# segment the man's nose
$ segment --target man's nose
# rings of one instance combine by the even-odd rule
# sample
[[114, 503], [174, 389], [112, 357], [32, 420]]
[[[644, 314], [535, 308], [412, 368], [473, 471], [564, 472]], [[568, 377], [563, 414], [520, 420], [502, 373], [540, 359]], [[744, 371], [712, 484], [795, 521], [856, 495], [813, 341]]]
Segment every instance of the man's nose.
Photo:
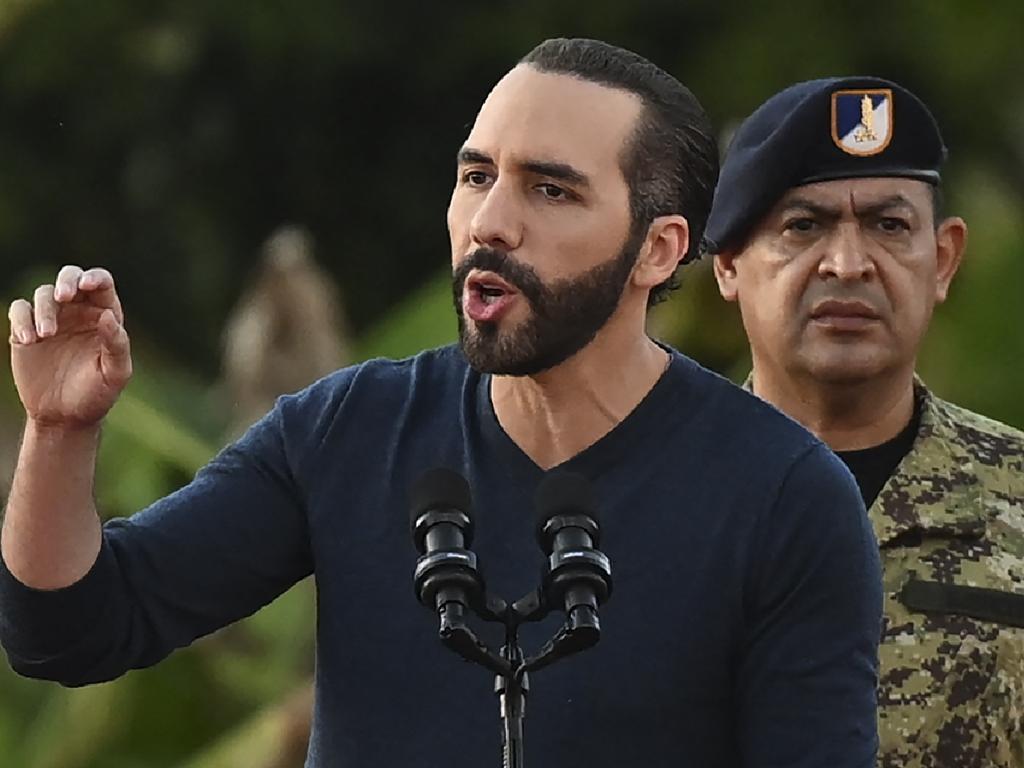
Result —
[[825, 250], [819, 263], [818, 274], [824, 278], [834, 278], [845, 281], [859, 281], [872, 279], [876, 273], [876, 267], [870, 253], [870, 246], [857, 224], [844, 222], [838, 225], [831, 237], [827, 238], [823, 243]]
[[487, 190], [473, 216], [470, 225], [470, 236], [476, 245], [490, 247], [504, 251], [513, 251], [521, 245], [523, 233], [523, 213], [521, 205], [511, 184], [503, 183], [500, 179]]

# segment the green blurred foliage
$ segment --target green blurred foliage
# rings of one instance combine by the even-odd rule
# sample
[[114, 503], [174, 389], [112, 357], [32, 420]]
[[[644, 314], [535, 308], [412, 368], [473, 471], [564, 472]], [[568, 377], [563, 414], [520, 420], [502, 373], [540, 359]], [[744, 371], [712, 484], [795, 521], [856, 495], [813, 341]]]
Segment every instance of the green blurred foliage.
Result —
[[[598, 36], [640, 51], [691, 85], [724, 133], [769, 94], [794, 81], [835, 73], [871, 73], [900, 80], [932, 105], [952, 151], [946, 179], [950, 211], [965, 215], [972, 229], [968, 254], [948, 302], [938, 310], [920, 365], [926, 378], [943, 396], [1024, 427], [1024, 309], [1024, 205], [1024, 5], [1014, 0], [975, 3], [920, 0], [867, 8], [863, 3], [618, 2], [393, 4], [212, 0], [0, 0], [0, 299], [28, 294], [65, 262], [108, 265], [119, 280], [132, 335], [138, 370], [105, 430], [97, 484], [98, 505], [105, 516], [129, 514], [180, 485], [217, 450], [228, 427], [229, 405], [217, 383], [223, 324], [255, 262], [260, 242], [283, 221], [306, 225], [316, 240], [321, 261], [340, 286], [360, 357], [407, 355], [454, 338], [444, 214], [456, 151], [487, 89], [533, 44], [552, 35]], [[115, 683], [72, 691], [22, 679], [0, 668], [0, 753], [3, 764], [28, 768], [88, 768], [250, 766], [281, 737], [283, 704], [313, 673], [313, 587], [307, 581], [243, 624], [226, 629], [149, 670], [131, 673]], [[709, 366], [739, 379], [749, 360], [737, 310], [718, 298], [707, 262], [686, 269], [683, 290], [651, 316], [656, 332]], [[21, 418], [9, 376], [0, 377], [0, 443], [15, 444]]]

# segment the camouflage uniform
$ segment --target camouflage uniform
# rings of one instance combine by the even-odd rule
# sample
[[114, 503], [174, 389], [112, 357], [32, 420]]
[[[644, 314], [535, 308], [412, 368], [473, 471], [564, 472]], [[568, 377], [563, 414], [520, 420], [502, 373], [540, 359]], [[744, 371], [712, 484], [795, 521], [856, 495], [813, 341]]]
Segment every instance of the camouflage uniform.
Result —
[[[918, 379], [914, 388], [921, 419], [915, 442], [868, 511], [881, 552], [885, 602], [880, 657], [879, 721], [879, 768], [1024, 768], [1024, 433], [934, 397]], [[743, 386], [753, 390], [752, 375]]]
[[[880, 768], [1024, 768], [1024, 442], [1024, 433], [934, 398], [918, 380], [914, 385], [921, 421], [913, 444], [868, 510], [881, 551], [885, 600], [880, 655], [879, 722]], [[938, 186], [946, 149], [933, 115], [919, 98], [895, 82], [868, 77], [816, 79], [795, 84], [769, 98], [739, 126], [726, 153], [704, 235], [705, 252], [742, 258], [759, 223], [790, 190], [809, 184], [861, 178], [907, 178]], [[837, 277], [829, 271], [821, 280]]]
[[879, 720], [881, 768], [981, 768], [1024, 767], [1024, 433], [936, 398], [919, 383], [915, 386], [921, 414], [920, 428], [910, 453], [906, 455], [869, 510], [882, 555], [885, 607], [880, 660]]

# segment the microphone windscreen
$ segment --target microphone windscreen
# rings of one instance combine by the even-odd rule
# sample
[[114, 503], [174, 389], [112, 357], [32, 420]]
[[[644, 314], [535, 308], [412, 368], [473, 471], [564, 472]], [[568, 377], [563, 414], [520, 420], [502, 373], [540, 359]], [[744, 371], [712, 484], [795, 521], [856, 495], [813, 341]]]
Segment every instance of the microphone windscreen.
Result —
[[438, 467], [424, 472], [413, 485], [410, 496], [410, 529], [414, 528], [417, 519], [425, 512], [431, 509], [458, 510], [466, 514], [472, 520], [470, 487], [467, 482], [458, 472], [442, 467]]
[[591, 518], [594, 522], [599, 524], [592, 485], [589, 479], [582, 474], [565, 471], [554, 471], [545, 475], [538, 487], [536, 497], [537, 528], [539, 532], [550, 518], [557, 515], [583, 514]]

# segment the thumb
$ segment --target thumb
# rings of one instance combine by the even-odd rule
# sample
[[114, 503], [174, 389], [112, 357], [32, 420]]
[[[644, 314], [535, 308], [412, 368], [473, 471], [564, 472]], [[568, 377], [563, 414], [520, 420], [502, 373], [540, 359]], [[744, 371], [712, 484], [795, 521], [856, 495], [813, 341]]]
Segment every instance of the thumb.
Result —
[[128, 334], [124, 327], [117, 319], [112, 310], [106, 309], [101, 315], [98, 322], [98, 330], [101, 344], [100, 355], [100, 369], [104, 379], [110, 385], [120, 387], [126, 384], [132, 373], [132, 366]]

